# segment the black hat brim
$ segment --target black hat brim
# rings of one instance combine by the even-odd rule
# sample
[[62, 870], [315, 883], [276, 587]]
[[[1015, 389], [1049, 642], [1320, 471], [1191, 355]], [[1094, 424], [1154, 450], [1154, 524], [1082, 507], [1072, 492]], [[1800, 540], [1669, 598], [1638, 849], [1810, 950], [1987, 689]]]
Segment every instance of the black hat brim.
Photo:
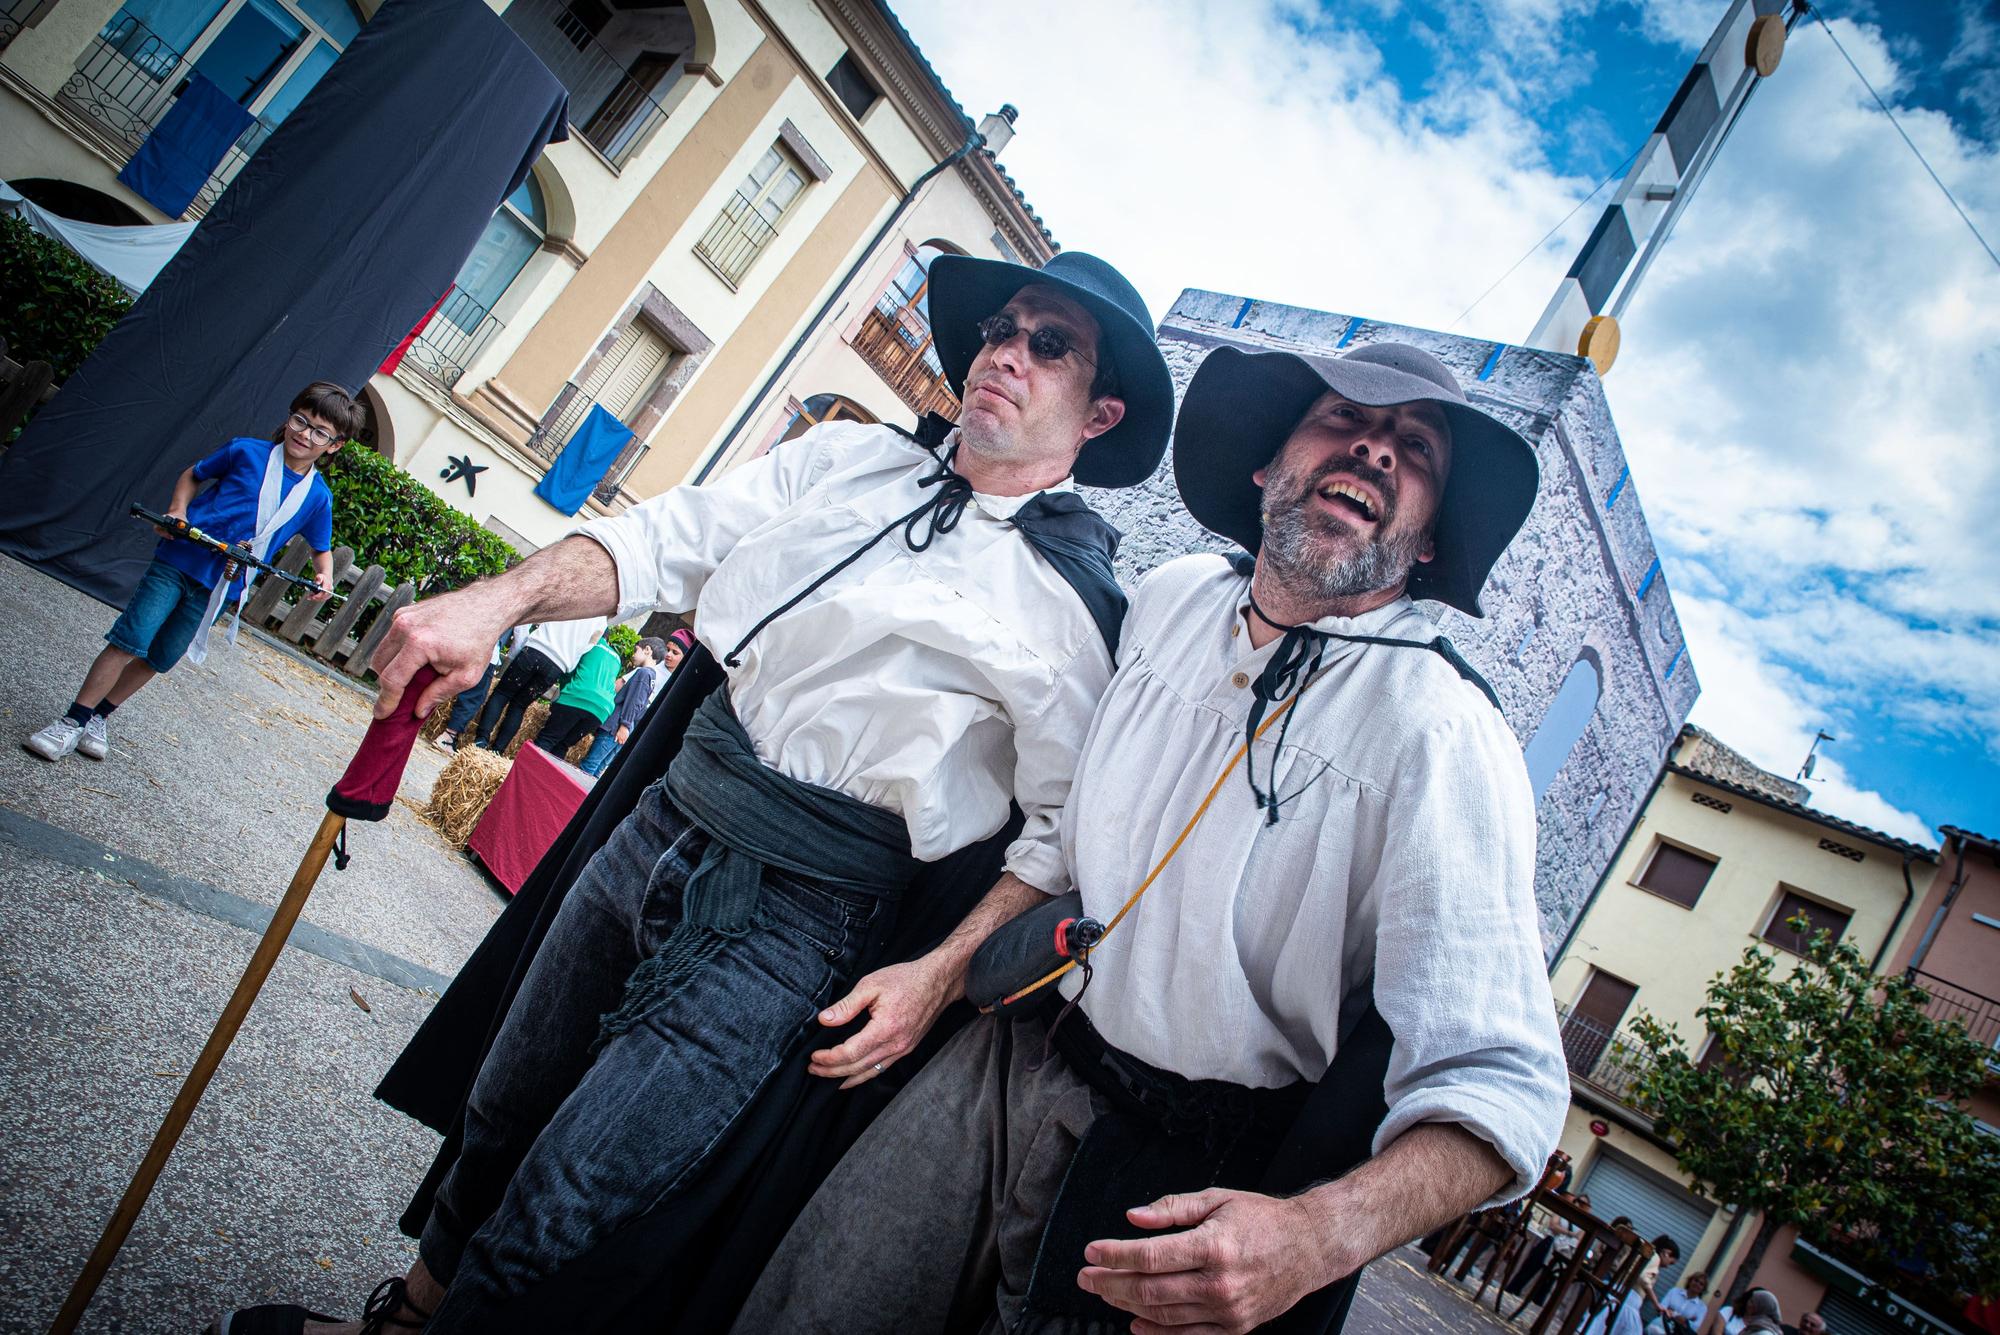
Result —
[[1312, 360], [1286, 352], [1249, 352], [1225, 345], [1208, 354], [1183, 397], [1174, 434], [1174, 476], [1185, 506], [1202, 525], [1257, 554], [1262, 542], [1262, 491], [1251, 475], [1275, 458], [1310, 405], [1330, 389], [1369, 407], [1425, 400], [1444, 411], [1452, 433], [1452, 462], [1433, 533], [1433, 558], [1412, 569], [1406, 592], [1413, 598], [1439, 601], [1473, 616], [1484, 616], [1478, 596], [1493, 565], [1523, 525], [1536, 497], [1539, 471], [1533, 448], [1519, 433], [1478, 408], [1443, 395], [1433, 383], [1388, 366], [1333, 358]]
[[952, 255], [939, 256], [929, 267], [929, 312], [937, 355], [953, 392], [962, 398], [965, 378], [981, 344], [977, 323], [1001, 310], [1023, 287], [1034, 284], [1050, 285], [1088, 310], [1098, 322], [1114, 363], [1126, 413], [1115, 427], [1085, 443], [1072, 470], [1077, 483], [1105, 488], [1123, 488], [1143, 482], [1157, 469], [1166, 451], [1174, 415], [1173, 382], [1149, 323], [1127, 307], [1143, 308], [1134, 289], [1108, 265], [1089, 256], [1066, 252], [1040, 270], [1003, 261]]

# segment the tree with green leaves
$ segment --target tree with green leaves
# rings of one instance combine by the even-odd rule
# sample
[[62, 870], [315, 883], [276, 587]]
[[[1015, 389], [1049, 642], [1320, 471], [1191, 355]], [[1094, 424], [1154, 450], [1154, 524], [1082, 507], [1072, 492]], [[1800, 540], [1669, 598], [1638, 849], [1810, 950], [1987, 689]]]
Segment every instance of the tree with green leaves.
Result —
[[[1713, 979], [1699, 1016], [1713, 1038], [1718, 1058], [1698, 1067], [1676, 1029], [1642, 1013], [1632, 1030], [1652, 1062], [1633, 1094], [1705, 1195], [1763, 1215], [1739, 1273], [1741, 1283], [1751, 1282], [1775, 1233], [1789, 1222], [1818, 1244], [1833, 1244], [1855, 1268], [1908, 1289], [1910, 1269], [1928, 1267], [1926, 1287], [1941, 1295], [2000, 1293], [2000, 1141], [1982, 1132], [1960, 1105], [1981, 1086], [1990, 1052], [1956, 1023], [1931, 1018], [1923, 990], [1907, 980], [1875, 977], [1858, 950], [1819, 931], [1781, 977], [1776, 952], [1752, 946], [1737, 965]], [[1795, 918], [1790, 925], [1803, 935], [1811, 925]]]

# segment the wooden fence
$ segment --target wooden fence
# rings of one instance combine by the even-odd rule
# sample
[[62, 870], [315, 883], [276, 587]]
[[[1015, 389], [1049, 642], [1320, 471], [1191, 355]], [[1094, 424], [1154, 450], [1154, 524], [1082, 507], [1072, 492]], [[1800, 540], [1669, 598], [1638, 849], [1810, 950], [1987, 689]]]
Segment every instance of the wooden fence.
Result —
[[[351, 549], [337, 546], [331, 554], [335, 596], [318, 603], [301, 597], [294, 604], [285, 601], [293, 586], [269, 577], [260, 582], [244, 605], [244, 622], [280, 637], [350, 676], [363, 678], [377, 643], [386, 634], [395, 611], [415, 601], [415, 591], [408, 581], [387, 590], [383, 569], [376, 565], [356, 569]], [[274, 563], [280, 570], [310, 577], [312, 551], [301, 537], [293, 537]]]

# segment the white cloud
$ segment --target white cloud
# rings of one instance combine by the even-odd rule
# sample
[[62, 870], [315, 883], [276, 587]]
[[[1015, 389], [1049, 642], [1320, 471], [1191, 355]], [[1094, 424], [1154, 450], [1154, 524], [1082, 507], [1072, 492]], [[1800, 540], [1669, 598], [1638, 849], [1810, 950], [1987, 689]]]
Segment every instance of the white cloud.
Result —
[[[1606, 384], [1706, 690], [1697, 715], [1759, 762], [1790, 773], [1816, 727], [1855, 718], [1943, 737], [2000, 737], [2000, 456], [2000, 278], [1815, 24], [1803, 26], [1756, 99], [1625, 319], [1624, 354]], [[1456, 47], [1439, 38], [1437, 72], [1411, 102], [1364, 35], [1332, 27], [1304, 0], [1233, 3], [1023, 0], [1005, 25], [975, 24], [941, 0], [909, 0], [904, 18], [964, 103], [981, 111], [1012, 100], [1023, 113], [1005, 161], [1066, 246], [1101, 253], [1132, 276], [1157, 314], [1187, 285], [1443, 328], [1594, 184], [1553, 169], [1546, 148], [1565, 127], [1536, 119], [1578, 51], [1572, 19], [1613, 0], [1487, 0], [1462, 8]], [[1899, 111], [1905, 128], [1989, 234], [2000, 235], [2000, 154], [1934, 111]], [[1518, 339], [1533, 323], [1596, 215], [1593, 206], [1525, 263], [1465, 323], [1474, 335]], [[1914, 838], [1926, 837], [1921, 819], [1831, 763], [1816, 801], [1828, 810]], [[1640, 29], [1693, 55], [1720, 14], [1720, 0], [1637, 0]], [[1844, 19], [1839, 38], [1886, 97], [1913, 82], [1909, 52]], [[1426, 6], [1372, 0], [1358, 24], [1420, 18]]]

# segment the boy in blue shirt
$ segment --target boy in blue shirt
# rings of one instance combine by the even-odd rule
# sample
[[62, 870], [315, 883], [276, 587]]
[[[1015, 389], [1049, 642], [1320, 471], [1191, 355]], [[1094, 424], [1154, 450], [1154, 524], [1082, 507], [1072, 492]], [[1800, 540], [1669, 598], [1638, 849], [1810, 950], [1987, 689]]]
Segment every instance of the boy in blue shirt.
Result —
[[[319, 602], [331, 593], [332, 494], [315, 469], [320, 459], [338, 450], [363, 422], [362, 411], [351, 396], [331, 382], [314, 382], [294, 398], [287, 421], [274, 440], [238, 437], [184, 471], [176, 482], [167, 513], [229, 543], [247, 543], [260, 558], [269, 560], [297, 533], [313, 548]], [[188, 652], [199, 662], [206, 657], [207, 632], [227, 602], [240, 602], [246, 587], [245, 575], [212, 550], [161, 531], [163, 539], [66, 714], [23, 741], [27, 750], [53, 762], [74, 751], [100, 761], [108, 754], [107, 717], [157, 674], [168, 671]]]

